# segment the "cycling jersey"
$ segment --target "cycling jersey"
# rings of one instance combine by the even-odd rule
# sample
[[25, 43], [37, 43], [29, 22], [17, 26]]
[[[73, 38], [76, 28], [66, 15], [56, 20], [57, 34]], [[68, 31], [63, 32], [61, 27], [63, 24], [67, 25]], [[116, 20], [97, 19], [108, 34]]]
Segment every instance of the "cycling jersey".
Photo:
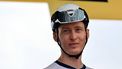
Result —
[[[77, 69], [73, 67], [63, 63], [58, 61], [56, 61], [50, 65], [46, 68], [43, 69]], [[88, 66], [83, 65], [83, 67], [79, 69], [93, 69], [88, 67], [86, 67]]]

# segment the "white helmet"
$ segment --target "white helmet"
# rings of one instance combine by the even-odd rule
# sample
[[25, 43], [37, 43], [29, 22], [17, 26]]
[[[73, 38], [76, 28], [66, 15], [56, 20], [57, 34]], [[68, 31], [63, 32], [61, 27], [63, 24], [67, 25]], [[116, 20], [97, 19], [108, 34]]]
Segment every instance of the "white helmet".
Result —
[[67, 4], [63, 6], [62, 6], [53, 14], [51, 18], [51, 24], [52, 22], [51, 26], [52, 24], [52, 30], [54, 31], [62, 24], [71, 23], [81, 21], [84, 23], [85, 27], [86, 28], [87, 28], [89, 21], [88, 15], [87, 14], [85, 10], [81, 8], [77, 5], [73, 4]]

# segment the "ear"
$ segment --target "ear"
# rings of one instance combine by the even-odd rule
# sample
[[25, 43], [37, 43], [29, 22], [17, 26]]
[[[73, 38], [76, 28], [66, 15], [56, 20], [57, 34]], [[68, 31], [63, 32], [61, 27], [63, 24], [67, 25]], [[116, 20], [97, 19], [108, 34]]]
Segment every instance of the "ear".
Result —
[[86, 29], [86, 33], [88, 39], [89, 37], [89, 29]]
[[53, 38], [57, 43], [57, 32], [53, 32]]

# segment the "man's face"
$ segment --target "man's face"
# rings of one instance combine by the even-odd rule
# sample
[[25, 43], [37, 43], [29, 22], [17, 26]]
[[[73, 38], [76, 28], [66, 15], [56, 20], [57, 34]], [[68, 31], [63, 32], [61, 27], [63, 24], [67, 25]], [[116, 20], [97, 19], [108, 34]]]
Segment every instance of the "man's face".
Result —
[[78, 23], [73, 23], [61, 25], [58, 29], [58, 34], [59, 40], [61, 44], [61, 46], [65, 52], [71, 55], [76, 55], [80, 53], [84, 48], [86, 40], [86, 35], [88, 38], [89, 33], [88, 28], [86, 31], [84, 25], [82, 22], [76, 22]]

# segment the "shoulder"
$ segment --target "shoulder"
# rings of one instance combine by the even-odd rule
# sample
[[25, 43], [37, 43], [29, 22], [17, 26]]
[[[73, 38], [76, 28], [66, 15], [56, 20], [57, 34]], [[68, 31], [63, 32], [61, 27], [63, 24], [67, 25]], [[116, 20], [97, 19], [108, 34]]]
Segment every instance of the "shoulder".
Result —
[[54, 69], [55, 67], [55, 63], [53, 63], [48, 66], [49, 67], [43, 68], [46, 69]]
[[54, 62], [54, 63], [51, 64], [47, 67], [43, 69], [58, 69], [56, 68], [62, 69], [66, 69], [62, 67], [61, 66]]
[[86, 67], [86, 69], [92, 69], [94, 68]]

